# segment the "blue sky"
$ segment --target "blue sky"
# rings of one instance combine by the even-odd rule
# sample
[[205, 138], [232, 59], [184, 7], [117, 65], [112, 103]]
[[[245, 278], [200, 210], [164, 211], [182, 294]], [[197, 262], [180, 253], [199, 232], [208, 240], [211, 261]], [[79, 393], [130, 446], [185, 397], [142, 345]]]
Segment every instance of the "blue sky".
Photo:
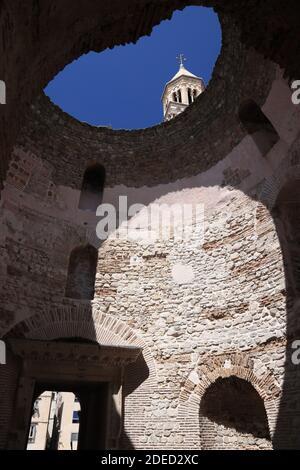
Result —
[[90, 52], [70, 64], [49, 83], [45, 91], [52, 101], [75, 118], [93, 125], [109, 125], [116, 129], [135, 129], [149, 127], [159, 123], [163, 120], [161, 98], [164, 86], [178, 70], [179, 66], [176, 57], [182, 52], [186, 58], [185, 67], [193, 73], [203, 78], [206, 84], [208, 83], [221, 48], [221, 27], [217, 16], [212, 9], [200, 7], [188, 7], [182, 11], [176, 11], [170, 21], [165, 21], [153, 29], [151, 37], [143, 37], [135, 44], [120, 46], [98, 53]]

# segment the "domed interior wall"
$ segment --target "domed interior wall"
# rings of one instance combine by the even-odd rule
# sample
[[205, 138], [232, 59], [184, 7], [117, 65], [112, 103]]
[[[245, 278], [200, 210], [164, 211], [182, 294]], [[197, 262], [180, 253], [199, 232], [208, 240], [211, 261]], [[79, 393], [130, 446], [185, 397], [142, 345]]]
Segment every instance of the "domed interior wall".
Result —
[[[122, 447], [149, 448], [199, 448], [201, 438], [195, 427], [193, 443], [180, 429], [179, 398], [181, 388], [190, 372], [208, 354], [217, 356], [232, 351], [248, 352], [256, 368], [268, 368], [279, 385], [283, 383], [286, 354], [285, 278], [280, 246], [272, 216], [259, 200], [262, 188], [274, 170], [284, 163], [299, 134], [299, 110], [291, 103], [289, 87], [280, 70], [253, 50], [247, 50], [239, 41], [240, 33], [229, 18], [222, 16], [223, 32], [223, 50], [209, 88], [188, 110], [171, 123], [137, 132], [114, 132], [107, 129], [96, 129], [69, 118], [42, 95], [31, 107], [12, 153], [10, 165], [1, 199], [1, 334], [5, 335], [21, 322], [35, 315], [42, 319], [45, 310], [67, 309], [78, 312], [84, 322], [92, 322], [94, 311], [112, 316], [130, 326], [143, 339], [156, 363], [157, 386], [143, 388], [143, 366], [136, 370], [138, 396], [128, 390]], [[117, 205], [119, 195], [128, 196], [128, 204], [143, 203], [147, 207], [133, 221], [146, 228], [151, 202], [191, 204], [196, 211], [197, 223], [192, 218], [184, 222], [192, 236], [177, 239], [172, 234], [149, 243], [110, 236], [103, 244], [96, 236], [97, 218], [94, 213], [79, 208], [82, 183], [86, 169], [95, 162], [104, 166], [106, 174], [103, 203]], [[79, 300], [65, 296], [70, 256], [73, 250], [89, 244], [99, 251], [94, 300]], [[254, 99], [281, 138], [264, 154], [239, 121], [238, 110], [245, 99]], [[119, 11], [120, 23], [112, 18], [106, 29], [116, 42], [127, 34]], [[155, 6], [151, 21], [133, 34], [138, 36], [168, 12], [165, 8]], [[95, 48], [102, 48], [92, 36], [86, 44], [82, 38], [81, 48], [68, 49], [68, 58], [89, 48], [94, 39]], [[95, 10], [90, 1], [91, 10], [87, 6], [86, 23], [77, 23], [78, 31], [91, 29], [89, 18]], [[64, 62], [57, 51], [55, 65], [41, 80], [56, 72], [57, 64]], [[64, 6], [48, 6], [54, 19]], [[300, 413], [294, 413], [294, 432], [299, 428]], [[233, 16], [237, 2], [227, 2], [230, 12]], [[186, 273], [183, 278], [177, 275], [178, 271]], [[120, 36], [113, 30], [121, 27]], [[170, 11], [176, 6], [170, 1]], [[141, 18], [137, 9], [136, 21]], [[7, 433], [7, 425], [1, 430]]]

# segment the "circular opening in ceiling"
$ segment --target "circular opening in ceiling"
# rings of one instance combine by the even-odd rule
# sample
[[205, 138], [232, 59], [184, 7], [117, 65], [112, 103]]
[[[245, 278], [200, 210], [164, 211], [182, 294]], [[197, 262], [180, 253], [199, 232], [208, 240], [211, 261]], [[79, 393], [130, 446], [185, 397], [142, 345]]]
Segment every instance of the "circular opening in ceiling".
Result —
[[[192, 87], [187, 83], [182, 83], [186, 92], [180, 93], [180, 83], [178, 83], [178, 74], [181, 62], [184, 67], [184, 76], [191, 74], [203, 80], [204, 88], [208, 84], [221, 49], [222, 39], [221, 26], [217, 15], [211, 8], [197, 7], [188, 7], [181, 11], [175, 11], [171, 20], [167, 20], [154, 27], [151, 36], [140, 38], [137, 43], [124, 46], [117, 46], [99, 53], [91, 52], [82, 56], [64, 68], [45, 88], [46, 95], [65, 112], [82, 122], [98, 127], [106, 127], [131, 130], [149, 127], [159, 124], [168, 118], [174, 118], [194, 101], [200, 93], [201, 83], [192, 78]], [[177, 111], [173, 114], [173, 107], [167, 117], [167, 107], [170, 101], [177, 103]], [[175, 80], [175, 89], [165, 87], [169, 82]], [[180, 55], [184, 53], [185, 59]]]

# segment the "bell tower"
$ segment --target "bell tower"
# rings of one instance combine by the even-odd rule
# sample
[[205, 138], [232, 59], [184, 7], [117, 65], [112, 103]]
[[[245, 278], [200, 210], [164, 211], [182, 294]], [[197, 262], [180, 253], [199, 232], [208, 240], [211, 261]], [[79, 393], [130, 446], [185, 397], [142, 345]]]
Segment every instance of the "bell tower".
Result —
[[180, 66], [178, 71], [174, 77], [165, 85], [164, 91], [162, 97], [164, 121], [168, 121], [184, 111], [205, 89], [205, 85], [203, 79], [196, 76], [187, 70], [184, 66], [184, 61], [186, 60], [181, 53], [178, 58]]

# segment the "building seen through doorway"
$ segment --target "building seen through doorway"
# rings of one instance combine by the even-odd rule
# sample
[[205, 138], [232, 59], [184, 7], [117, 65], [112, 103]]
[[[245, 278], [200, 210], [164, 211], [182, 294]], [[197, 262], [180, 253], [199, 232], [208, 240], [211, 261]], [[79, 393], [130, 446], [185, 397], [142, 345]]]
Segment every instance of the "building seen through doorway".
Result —
[[27, 446], [27, 450], [77, 450], [80, 421], [80, 403], [78, 398], [71, 392], [65, 392], [45, 391], [34, 401], [33, 412], [30, 427]]

